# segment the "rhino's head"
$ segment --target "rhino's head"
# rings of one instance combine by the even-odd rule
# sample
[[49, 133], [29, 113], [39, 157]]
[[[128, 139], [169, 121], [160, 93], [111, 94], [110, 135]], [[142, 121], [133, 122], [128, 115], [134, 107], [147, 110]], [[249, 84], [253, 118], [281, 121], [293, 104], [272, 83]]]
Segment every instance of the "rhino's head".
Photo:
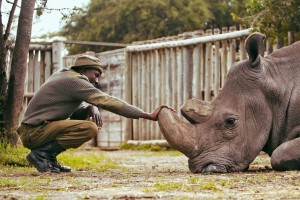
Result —
[[255, 158], [266, 144], [271, 127], [271, 110], [267, 105], [268, 98], [264, 90], [271, 85], [265, 76], [261, 53], [262, 52], [264, 35], [260, 34], [254, 34], [249, 36], [246, 42], [246, 49], [250, 59], [237, 63], [232, 66], [226, 78], [224, 87], [218, 96], [211, 102], [206, 102], [195, 99], [188, 100], [181, 108], [181, 113], [188, 121], [182, 120], [172, 111], [164, 108], [159, 115], [159, 126], [166, 140], [174, 147], [186, 155], [189, 159], [189, 167], [192, 173], [200, 173], [217, 172], [221, 173], [247, 170], [249, 165]]

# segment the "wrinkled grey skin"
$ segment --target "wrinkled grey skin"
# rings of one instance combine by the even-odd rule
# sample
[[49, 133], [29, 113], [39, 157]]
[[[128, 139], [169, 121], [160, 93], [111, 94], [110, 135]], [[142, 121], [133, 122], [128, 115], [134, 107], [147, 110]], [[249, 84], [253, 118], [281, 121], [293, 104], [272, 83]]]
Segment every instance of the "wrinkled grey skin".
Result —
[[164, 109], [160, 112], [158, 122], [163, 135], [170, 145], [182, 152], [189, 158], [189, 169], [194, 173], [222, 173], [244, 171], [262, 150], [271, 155], [271, 164], [274, 170], [300, 170], [300, 53], [300, 41], [290, 46], [280, 49], [265, 57], [262, 56], [264, 35], [255, 32], [246, 39], [246, 49], [250, 59], [235, 63], [230, 69], [226, 78], [224, 86], [218, 96], [211, 103], [195, 99], [188, 100], [181, 108], [181, 113], [189, 122], [182, 120], [172, 111], [168, 109]]

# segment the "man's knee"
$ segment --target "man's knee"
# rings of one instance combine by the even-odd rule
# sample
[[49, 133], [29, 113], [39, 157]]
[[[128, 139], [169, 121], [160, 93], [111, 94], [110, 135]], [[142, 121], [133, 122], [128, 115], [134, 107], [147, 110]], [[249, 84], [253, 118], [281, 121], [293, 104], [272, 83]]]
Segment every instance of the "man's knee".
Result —
[[98, 128], [96, 124], [90, 121], [87, 121], [86, 124], [87, 134], [90, 139], [91, 139], [97, 136], [98, 134]]

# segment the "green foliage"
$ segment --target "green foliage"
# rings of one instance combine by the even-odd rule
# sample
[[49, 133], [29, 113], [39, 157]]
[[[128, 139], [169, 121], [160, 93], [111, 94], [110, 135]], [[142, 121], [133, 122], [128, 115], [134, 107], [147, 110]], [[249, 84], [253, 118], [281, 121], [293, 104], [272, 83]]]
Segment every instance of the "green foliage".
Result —
[[67, 152], [63, 153], [58, 156], [58, 159], [62, 164], [67, 165], [78, 170], [83, 170], [92, 169], [98, 171], [104, 171], [117, 168], [117, 162], [105, 156], [103, 153], [78, 151], [74, 150], [75, 151], [69, 150]]
[[[85, 10], [70, 18], [62, 31], [62, 35], [69, 39], [78, 40], [131, 43], [131, 42], [157, 38], [172, 35], [176, 35], [183, 32], [203, 29], [204, 23], [213, 18], [213, 17], [208, 8], [209, 5], [203, 0], [167, 0], [163, 1], [159, 0], [113, 0], [109, 1], [105, 0], [91, 0], [91, 1]], [[98, 52], [104, 49], [102, 48], [92, 46], [69, 46], [70, 54], [90, 50]]]
[[245, 5], [248, 0], [221, 0], [223, 1], [217, 0], [211, 0], [206, 2], [209, 3], [209, 10], [212, 12], [213, 18], [206, 23], [205, 28], [217, 28], [221, 29], [223, 27], [237, 26], [238, 25], [236, 21], [234, 21], [232, 17], [232, 13], [234, 13], [239, 14], [244, 13], [245, 7]]
[[1, 144], [0, 142], [0, 165], [16, 166], [27, 167], [30, 165], [26, 159], [26, 156], [29, 152], [29, 150], [23, 147], [12, 147], [11, 145], [2, 142]]
[[[75, 150], [68, 150], [67, 152], [63, 153], [58, 156], [59, 161], [63, 164], [68, 165], [75, 169], [79, 170], [92, 169], [98, 171], [103, 171], [117, 168], [117, 164], [115, 160], [105, 157], [103, 153], [87, 152]], [[26, 156], [31, 151], [23, 147], [13, 147], [9, 145], [3, 145], [3, 142], [0, 146], [0, 165], [6, 166], [19, 167], [29, 167], [30, 163], [26, 160]], [[8, 167], [7, 170], [11, 170]]]
[[205, 178], [201, 180], [199, 178], [195, 177], [191, 177], [188, 181], [187, 183], [180, 181], [181, 182], [175, 181], [171, 182], [167, 182], [163, 180], [158, 180], [158, 182], [154, 183], [153, 187], [144, 188], [144, 192], [153, 193], [153, 192], [168, 191], [190, 191], [199, 192], [204, 190], [217, 192], [221, 189], [217, 188], [221, 186], [213, 180], [209, 179], [205, 179]]
[[120, 146], [121, 149], [134, 150], [139, 150], [148, 151], [146, 150], [153, 151], [163, 151], [170, 150], [170, 148], [165, 147], [157, 145], [145, 144], [137, 145], [125, 143], [122, 143]]
[[283, 1], [271, 0], [248, 0], [246, 6], [246, 12], [242, 15], [237, 14], [233, 14], [234, 20], [241, 23], [245, 23], [253, 27], [254, 31], [258, 31], [266, 34], [269, 38], [273, 38], [277, 37], [285, 39], [288, 31], [291, 31], [295, 37], [299, 36], [300, 28], [300, 0], [287, 0]]

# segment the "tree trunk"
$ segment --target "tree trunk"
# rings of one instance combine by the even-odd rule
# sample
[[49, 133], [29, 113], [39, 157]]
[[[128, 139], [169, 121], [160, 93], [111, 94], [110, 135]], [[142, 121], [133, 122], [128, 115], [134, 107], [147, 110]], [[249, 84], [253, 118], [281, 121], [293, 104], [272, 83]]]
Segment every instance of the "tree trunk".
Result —
[[9, 77], [8, 90], [7, 97], [5, 101], [4, 112], [5, 129], [8, 131], [8, 139], [12, 145], [16, 145], [18, 140], [16, 130], [19, 124], [19, 118], [22, 107], [23, 100], [24, 94], [24, 86], [26, 71], [27, 59], [30, 41], [31, 36], [33, 16], [35, 3], [35, 0], [22, 0], [20, 14], [18, 24], [17, 34], [15, 47], [13, 52], [13, 56], [11, 65], [11, 69]]
[[[3, 34], [4, 27], [2, 21], [2, 14], [0, 13], [0, 130], [3, 130], [4, 126], [3, 119], [3, 109], [4, 99], [6, 95], [7, 79], [6, 69], [5, 54], [5, 46], [4, 44], [5, 42], [3, 38]], [[3, 12], [2, 11], [2, 0], [0, 0], [0, 12]]]

